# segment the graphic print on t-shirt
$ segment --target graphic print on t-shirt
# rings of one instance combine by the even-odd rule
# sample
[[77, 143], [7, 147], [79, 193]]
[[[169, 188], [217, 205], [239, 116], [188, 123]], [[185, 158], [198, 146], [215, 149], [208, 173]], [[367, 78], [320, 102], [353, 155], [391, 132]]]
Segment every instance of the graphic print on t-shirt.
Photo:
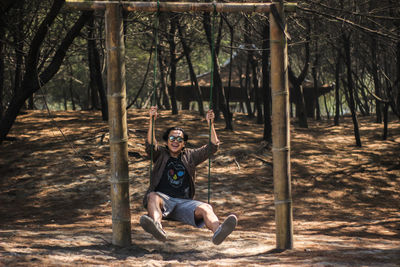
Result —
[[184, 198], [188, 199], [190, 196], [190, 192], [189, 177], [188, 173], [183, 164], [180, 158], [176, 158], [170, 157], [167, 162], [163, 171], [163, 173], [159, 183], [155, 189], [155, 191], [161, 192], [175, 198]]
[[182, 185], [184, 180], [185, 172], [186, 171], [184, 165], [179, 161], [169, 161], [167, 165], [167, 175], [168, 181], [172, 187], [176, 188], [180, 188]]

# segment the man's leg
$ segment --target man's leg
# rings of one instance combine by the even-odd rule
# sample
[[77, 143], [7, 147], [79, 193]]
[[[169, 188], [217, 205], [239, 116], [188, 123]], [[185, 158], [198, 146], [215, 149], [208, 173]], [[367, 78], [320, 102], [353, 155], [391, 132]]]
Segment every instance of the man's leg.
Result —
[[226, 238], [226, 237], [230, 235], [235, 228], [237, 224], [237, 217], [234, 215], [229, 215], [221, 225], [219, 221], [212, 208], [210, 204], [202, 204], [196, 208], [195, 213], [195, 219], [198, 220], [203, 219], [206, 225], [214, 234], [212, 240], [215, 245], [221, 244]]
[[154, 192], [150, 192], [148, 196], [148, 202], [147, 207], [148, 215], [155, 221], [153, 222], [157, 222], [161, 224], [162, 217], [162, 213], [163, 201], [161, 197], [156, 193]]
[[162, 212], [163, 200], [155, 192], [151, 192], [148, 196], [148, 203], [147, 205], [148, 215], [143, 215], [140, 219], [140, 224], [145, 231], [153, 235], [157, 239], [161, 241], [166, 241], [167, 237], [165, 233], [162, 228], [161, 222], [162, 218]]
[[218, 218], [214, 212], [212, 206], [208, 204], [204, 203], [199, 206], [195, 209], [195, 220], [199, 220], [203, 219], [205, 224], [208, 229], [210, 229], [214, 234], [218, 228], [220, 224]]

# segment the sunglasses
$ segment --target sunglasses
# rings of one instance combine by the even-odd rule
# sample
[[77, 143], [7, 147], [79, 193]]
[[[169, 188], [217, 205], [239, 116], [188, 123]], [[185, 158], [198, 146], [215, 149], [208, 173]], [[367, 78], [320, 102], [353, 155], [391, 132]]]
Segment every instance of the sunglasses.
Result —
[[182, 137], [178, 136], [171, 136], [173, 135], [169, 136], [168, 138], [171, 142], [176, 141], [180, 143], [184, 141]]

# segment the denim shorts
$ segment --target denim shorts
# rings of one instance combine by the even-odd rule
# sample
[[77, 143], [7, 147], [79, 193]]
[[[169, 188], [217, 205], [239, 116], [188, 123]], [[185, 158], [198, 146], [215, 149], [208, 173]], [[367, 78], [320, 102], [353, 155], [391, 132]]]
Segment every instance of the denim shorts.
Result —
[[162, 214], [164, 219], [169, 219], [181, 222], [185, 224], [188, 224], [196, 227], [201, 228], [205, 225], [204, 220], [196, 220], [194, 215], [196, 208], [205, 203], [200, 201], [190, 199], [186, 199], [174, 198], [160, 192], [155, 192], [163, 199], [163, 205]]

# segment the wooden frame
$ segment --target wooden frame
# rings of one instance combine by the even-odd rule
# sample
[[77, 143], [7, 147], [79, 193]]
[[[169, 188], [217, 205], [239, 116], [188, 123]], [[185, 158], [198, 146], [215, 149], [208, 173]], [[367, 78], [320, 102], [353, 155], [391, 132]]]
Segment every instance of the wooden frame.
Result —
[[[66, 0], [68, 8], [80, 10], [106, 10], [106, 4], [117, 4], [127, 11], [134, 11], [155, 12], [159, 11], [164, 12], [210, 12], [214, 11], [219, 12], [225, 12], [229, 13], [240, 12], [250, 13], [254, 12], [259, 13], [269, 13], [271, 5], [275, 5], [272, 3], [229, 3], [207, 2], [200, 3], [198, 2], [146, 2], [114, 1], [101, 1], [79, 0]], [[296, 8], [296, 3], [284, 3], [285, 10], [290, 11], [294, 11]]]
[[67, 0], [66, 6], [71, 9], [82, 10], [106, 10], [106, 16], [107, 72], [111, 161], [111, 179], [112, 223], [113, 235], [112, 244], [122, 246], [129, 246], [131, 242], [131, 227], [129, 197], [129, 183], [127, 145], [126, 91], [125, 84], [125, 52], [122, 27], [122, 9], [129, 11], [138, 11], [155, 12], [159, 11], [174, 12], [246, 12], [250, 13], [254, 12], [269, 13], [270, 23], [271, 65], [272, 117], [274, 198], [275, 202], [276, 237], [277, 249], [292, 249], [293, 243], [290, 155], [290, 134], [288, 68], [287, 45], [284, 10], [293, 11], [297, 5], [293, 3], [284, 5], [282, 0], [274, 0], [270, 3], [222, 3], [210, 2], [206, 3], [164, 2], [134, 2], [112, 1]]

